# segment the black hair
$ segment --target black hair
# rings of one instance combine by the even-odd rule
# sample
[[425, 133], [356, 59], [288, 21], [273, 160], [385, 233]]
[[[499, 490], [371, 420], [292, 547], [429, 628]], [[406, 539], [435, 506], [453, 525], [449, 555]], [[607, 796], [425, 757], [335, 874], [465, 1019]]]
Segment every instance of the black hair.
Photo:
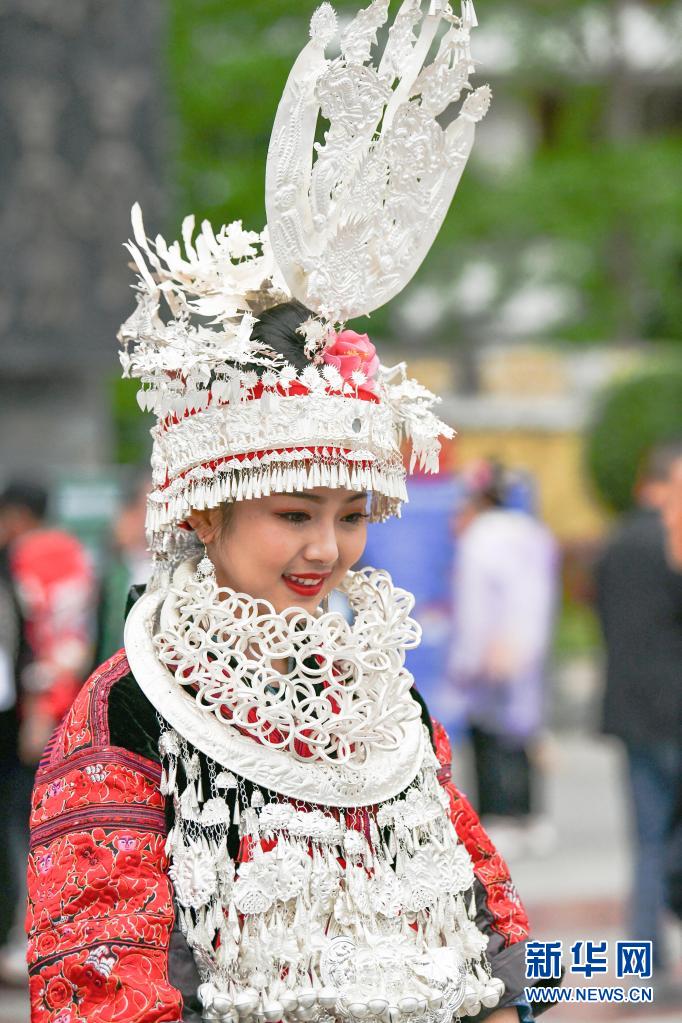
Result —
[[43, 521], [46, 517], [48, 504], [48, 490], [40, 484], [31, 481], [15, 479], [9, 482], [0, 493], [0, 509], [13, 508], [21, 508], [27, 510], [39, 521]]
[[[251, 338], [267, 345], [283, 357], [297, 370], [305, 369], [311, 362], [304, 353], [305, 337], [296, 330], [302, 323], [315, 314], [295, 299], [271, 308], [261, 313], [252, 330]], [[264, 367], [253, 366], [260, 376]]]
[[476, 489], [472, 499], [480, 507], [487, 507], [500, 508], [505, 506], [507, 500], [508, 482], [508, 476], [505, 467], [493, 457], [487, 461], [490, 476], [480, 487]]

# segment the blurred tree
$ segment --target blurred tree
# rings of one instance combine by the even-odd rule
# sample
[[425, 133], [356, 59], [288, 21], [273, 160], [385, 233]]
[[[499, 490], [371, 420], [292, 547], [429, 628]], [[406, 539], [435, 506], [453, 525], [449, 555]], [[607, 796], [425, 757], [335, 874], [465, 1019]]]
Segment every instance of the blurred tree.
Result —
[[115, 464], [131, 466], [148, 466], [151, 455], [152, 444], [150, 433], [154, 420], [149, 413], [140, 413], [137, 398], [140, 384], [135, 380], [122, 378], [115, 376], [110, 378], [109, 385], [110, 404], [112, 416], [111, 422], [112, 438], [112, 460]]
[[633, 505], [632, 493], [643, 456], [656, 443], [680, 438], [682, 434], [682, 362], [677, 361], [617, 382], [608, 387], [597, 404], [594, 420], [587, 434], [586, 459], [589, 473], [600, 497], [613, 511], [622, 512]]
[[[682, 264], [682, 192], [677, 186], [682, 150], [682, 2], [676, 0], [548, 0], [476, 0], [480, 22], [472, 47], [482, 66], [478, 81], [490, 81], [496, 96], [454, 204], [431, 255], [401, 299], [372, 317], [372, 331], [393, 337], [472, 344], [484, 338], [539, 334], [581, 340], [681, 339], [682, 295], [677, 282]], [[218, 224], [239, 217], [250, 227], [262, 226], [265, 156], [276, 105], [292, 61], [307, 37], [307, 23], [317, 0], [253, 0], [247, 5], [226, 4], [226, 0], [171, 1], [170, 74], [178, 119], [177, 151], [177, 218], [190, 209]], [[359, 0], [338, 0], [335, 5], [343, 18], [358, 9]]]

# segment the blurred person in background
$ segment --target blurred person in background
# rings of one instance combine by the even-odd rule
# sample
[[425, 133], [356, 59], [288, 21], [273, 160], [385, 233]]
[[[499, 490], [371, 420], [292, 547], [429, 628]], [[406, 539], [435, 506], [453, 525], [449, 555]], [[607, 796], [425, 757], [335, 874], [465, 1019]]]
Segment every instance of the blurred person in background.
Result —
[[28, 658], [23, 622], [10, 571], [7, 546], [0, 547], [0, 797], [5, 812], [0, 817], [0, 950], [8, 943], [14, 925], [20, 892], [15, 865], [21, 855], [21, 843], [13, 855], [12, 845], [16, 845], [13, 816], [10, 811], [15, 779], [18, 770], [17, 757], [18, 716], [17, 681]]
[[553, 830], [538, 812], [538, 786], [533, 763], [544, 718], [545, 688], [545, 665], [552, 635], [558, 570], [557, 544], [548, 529], [528, 512], [508, 506], [509, 478], [500, 464], [486, 461], [475, 464], [464, 475], [467, 494], [454, 522], [457, 541], [453, 587], [454, 626], [449, 671], [463, 719], [469, 726], [473, 749], [478, 792], [478, 811], [500, 847], [509, 855], [521, 850], [547, 852], [553, 841]]
[[682, 453], [672, 463], [670, 475], [670, 486], [662, 509], [662, 513], [665, 530], [668, 559], [672, 568], [682, 571]]
[[[597, 568], [597, 607], [606, 647], [606, 679], [603, 712], [603, 731], [623, 740], [627, 758], [629, 788], [634, 818], [635, 861], [629, 925], [632, 939], [653, 941], [652, 959], [655, 967], [664, 970], [667, 964], [662, 925], [667, 889], [666, 869], [675, 810], [679, 804], [682, 768], [682, 573], [669, 562], [663, 516], [672, 495], [672, 471], [682, 458], [682, 441], [658, 445], [649, 452], [640, 468], [634, 494], [636, 506], [621, 522], [609, 540]], [[678, 551], [675, 540], [670, 547]]]
[[0, 793], [5, 811], [0, 817], [0, 843], [4, 853], [0, 866], [5, 918], [0, 920], [0, 980], [22, 982], [26, 975], [23, 923], [25, 895], [24, 865], [28, 849], [28, 819], [32, 784], [38, 762], [49, 737], [69, 707], [84, 680], [91, 654], [90, 610], [93, 592], [93, 576], [90, 561], [81, 543], [69, 534], [46, 523], [48, 492], [38, 484], [19, 480], [9, 483], [0, 494], [0, 601], [2, 608], [0, 703], [1, 756]]
[[109, 553], [105, 561], [100, 586], [95, 663], [100, 664], [118, 651], [123, 645], [123, 627], [128, 596], [132, 585], [146, 585], [151, 573], [152, 565], [145, 533], [146, 497], [151, 487], [151, 481], [146, 475], [135, 479], [125, 494], [112, 528]]
[[[674, 461], [671, 471], [669, 492], [663, 508], [663, 519], [665, 528], [668, 559], [671, 567], [682, 572], [682, 455]], [[682, 920], [682, 778], [680, 778], [670, 830], [670, 839], [667, 852], [667, 906]]]

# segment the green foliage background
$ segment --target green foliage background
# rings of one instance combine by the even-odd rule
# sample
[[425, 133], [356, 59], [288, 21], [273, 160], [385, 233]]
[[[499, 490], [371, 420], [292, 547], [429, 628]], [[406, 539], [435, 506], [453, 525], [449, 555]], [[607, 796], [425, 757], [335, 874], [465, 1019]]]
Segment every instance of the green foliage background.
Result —
[[[501, 76], [494, 66], [482, 68], [477, 82], [490, 81], [498, 102], [523, 111], [534, 140], [526, 158], [506, 172], [472, 158], [438, 241], [411, 287], [429, 284], [446, 294], [468, 263], [481, 258], [496, 266], [501, 282], [493, 307], [471, 321], [453, 307], [433, 328], [429, 341], [475, 343], [489, 333], [492, 315], [529, 280], [523, 253], [541, 244], [553, 254], [542, 280], [570, 288], [578, 300], [553, 330], [554, 336], [576, 341], [681, 339], [682, 299], [678, 281], [682, 262], [682, 190], [678, 188], [682, 138], [679, 111], [649, 79], [617, 61], [608, 66], [594, 63], [586, 52], [582, 27], [587, 16], [615, 19], [626, 0], [515, 0], [477, 0], [480, 23], [497, 25], [521, 55], [515, 69]], [[218, 224], [237, 218], [253, 229], [262, 227], [265, 156], [276, 106], [292, 62], [307, 38], [307, 25], [317, 0], [190, 0], [171, 0], [168, 60], [171, 93], [177, 119], [174, 226], [189, 210]], [[384, 309], [373, 316], [373, 332], [401, 340], [401, 318]], [[669, 0], [649, 0], [648, 7], [667, 26], [680, 4]], [[339, 0], [335, 5], [340, 14], [357, 11], [358, 1]]]
[[682, 361], [676, 361], [666, 365], [661, 365], [613, 384], [604, 392], [587, 439], [587, 462], [591, 476], [604, 503], [616, 512], [626, 511], [633, 503], [632, 493], [642, 460], [651, 447], [661, 442], [682, 440]]

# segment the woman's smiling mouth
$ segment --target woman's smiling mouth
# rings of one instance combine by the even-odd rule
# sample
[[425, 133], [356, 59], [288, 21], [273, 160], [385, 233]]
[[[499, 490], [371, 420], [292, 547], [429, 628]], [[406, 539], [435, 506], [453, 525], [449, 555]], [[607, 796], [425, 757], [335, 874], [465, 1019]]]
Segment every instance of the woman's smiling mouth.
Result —
[[321, 591], [325, 582], [332, 573], [297, 573], [283, 574], [282, 578], [287, 586], [294, 592], [300, 595], [311, 596], [317, 596]]

